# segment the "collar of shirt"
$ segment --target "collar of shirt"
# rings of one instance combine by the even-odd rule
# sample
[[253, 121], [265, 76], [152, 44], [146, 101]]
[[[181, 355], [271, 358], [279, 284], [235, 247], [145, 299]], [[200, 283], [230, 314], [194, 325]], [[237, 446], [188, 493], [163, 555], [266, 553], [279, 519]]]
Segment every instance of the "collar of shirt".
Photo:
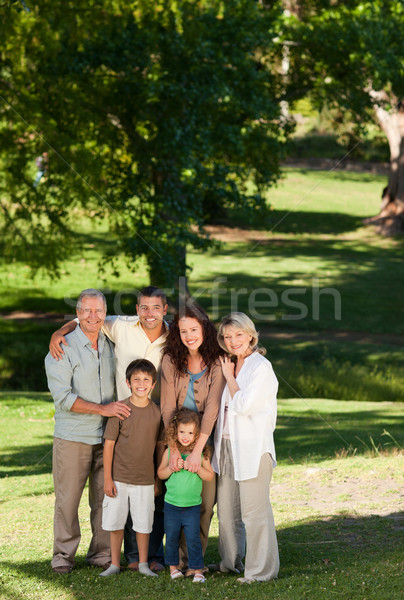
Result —
[[151, 343], [145, 331], [140, 322], [139, 316], [138, 319], [133, 325], [133, 327], [137, 327], [139, 330], [147, 339], [150, 344], [165, 344], [168, 334], [169, 327], [167, 322], [163, 321], [164, 326], [165, 330], [164, 333]]
[[[83, 347], [88, 346], [91, 350], [95, 350], [92, 347], [92, 343], [91, 341], [85, 334], [80, 327], [80, 325], [79, 324], [77, 328], [76, 326], [75, 332], [79, 340]], [[98, 336], [98, 343], [97, 341], [99, 355], [103, 352], [105, 338], [104, 334], [103, 334], [100, 329]]]

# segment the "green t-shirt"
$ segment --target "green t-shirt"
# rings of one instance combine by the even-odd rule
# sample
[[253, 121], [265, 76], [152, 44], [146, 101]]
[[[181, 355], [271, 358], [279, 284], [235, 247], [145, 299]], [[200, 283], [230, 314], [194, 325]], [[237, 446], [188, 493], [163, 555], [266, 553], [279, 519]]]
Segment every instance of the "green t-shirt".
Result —
[[[199, 505], [202, 501], [201, 495], [202, 489], [202, 480], [198, 474], [190, 472], [182, 468], [179, 472], [173, 472], [166, 482], [166, 488], [165, 501], [168, 503], [178, 507], [186, 507]], [[181, 454], [181, 457], [185, 460], [188, 456]], [[169, 456], [170, 454], [170, 450], [168, 450]]]

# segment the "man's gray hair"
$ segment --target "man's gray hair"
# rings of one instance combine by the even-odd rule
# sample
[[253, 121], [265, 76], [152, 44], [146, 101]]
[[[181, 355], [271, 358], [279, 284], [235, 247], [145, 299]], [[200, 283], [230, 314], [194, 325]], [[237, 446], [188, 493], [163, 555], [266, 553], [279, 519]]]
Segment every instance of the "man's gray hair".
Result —
[[79, 310], [81, 309], [82, 300], [85, 298], [98, 298], [96, 297], [102, 298], [104, 306], [105, 312], [107, 309], [107, 304], [106, 299], [103, 293], [97, 289], [89, 288], [90, 289], [83, 290], [79, 296], [76, 305], [76, 309]]

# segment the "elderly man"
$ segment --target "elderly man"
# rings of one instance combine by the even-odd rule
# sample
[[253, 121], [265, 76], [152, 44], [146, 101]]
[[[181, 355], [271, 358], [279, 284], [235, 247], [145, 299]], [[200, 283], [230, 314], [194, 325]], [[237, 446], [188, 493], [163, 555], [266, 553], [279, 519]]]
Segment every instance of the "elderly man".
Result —
[[102, 529], [103, 476], [103, 437], [104, 417], [115, 416], [123, 419], [130, 414], [130, 408], [122, 403], [113, 403], [115, 366], [113, 346], [100, 330], [106, 315], [106, 300], [102, 293], [93, 289], [83, 290], [78, 299], [76, 309], [79, 325], [73, 332], [66, 336], [68, 345], [61, 360], [55, 360], [50, 353], [44, 359], [49, 388], [55, 404], [55, 423], [53, 453], [53, 474], [55, 494], [54, 529], [54, 541], [52, 571], [63, 574], [71, 572], [80, 538], [80, 527], [78, 517], [78, 509], [85, 484], [89, 479], [89, 497], [92, 538], [86, 560], [94, 566], [106, 567], [110, 562], [109, 534]]
[[[168, 333], [168, 326], [164, 319], [168, 309], [166, 296], [162, 290], [154, 286], [147, 286], [139, 292], [136, 306], [137, 316], [110, 316], [106, 317], [102, 330], [115, 345], [116, 361], [116, 384], [118, 400], [123, 400], [127, 398], [129, 393], [125, 377], [126, 368], [131, 361], [140, 358], [146, 358], [153, 363], [159, 374], [158, 381], [152, 393], [152, 400], [160, 406], [160, 368], [162, 353]], [[163, 565], [164, 559], [162, 542], [164, 534], [163, 493], [155, 498], [155, 514], [153, 528], [150, 538], [148, 558], [151, 570], [157, 572], [164, 569]], [[125, 557], [131, 570], [138, 570], [139, 557], [135, 534], [132, 528], [132, 523], [130, 515], [125, 529], [124, 552]], [[70, 321], [64, 325], [52, 335], [50, 346], [50, 352], [56, 360], [62, 357], [64, 346], [69, 344], [69, 338], [67, 334], [75, 329], [77, 321]]]

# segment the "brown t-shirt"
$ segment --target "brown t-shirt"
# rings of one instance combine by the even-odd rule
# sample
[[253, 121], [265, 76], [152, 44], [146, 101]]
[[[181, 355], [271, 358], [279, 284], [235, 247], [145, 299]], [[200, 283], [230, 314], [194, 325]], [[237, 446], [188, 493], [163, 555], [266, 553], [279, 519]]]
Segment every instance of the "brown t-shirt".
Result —
[[112, 477], [114, 481], [136, 485], [150, 485], [154, 484], [155, 471], [154, 466], [154, 453], [157, 442], [164, 439], [162, 422], [159, 408], [151, 400], [146, 407], [134, 406], [129, 399], [124, 401], [131, 409], [131, 415], [122, 421], [117, 417], [109, 417], [103, 438], [115, 441], [112, 469]]

